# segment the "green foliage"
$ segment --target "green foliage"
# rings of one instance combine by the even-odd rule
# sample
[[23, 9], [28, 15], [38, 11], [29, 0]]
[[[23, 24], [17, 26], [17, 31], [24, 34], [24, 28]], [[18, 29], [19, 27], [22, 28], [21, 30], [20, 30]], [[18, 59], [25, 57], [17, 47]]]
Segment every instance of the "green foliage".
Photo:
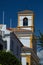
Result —
[[1, 51], [0, 52], [0, 64], [3, 65], [20, 65], [20, 63], [16, 57], [9, 52]]
[[37, 44], [41, 47], [42, 50], [43, 48], [43, 35], [40, 31], [39, 42], [41, 43]]
[[2, 65], [1, 63], [0, 65]]

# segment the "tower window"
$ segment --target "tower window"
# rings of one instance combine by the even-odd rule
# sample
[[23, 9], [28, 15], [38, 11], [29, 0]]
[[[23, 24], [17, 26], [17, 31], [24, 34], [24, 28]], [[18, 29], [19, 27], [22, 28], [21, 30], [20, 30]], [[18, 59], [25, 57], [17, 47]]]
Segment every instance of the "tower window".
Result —
[[28, 18], [25, 17], [23, 20], [23, 26], [28, 26]]

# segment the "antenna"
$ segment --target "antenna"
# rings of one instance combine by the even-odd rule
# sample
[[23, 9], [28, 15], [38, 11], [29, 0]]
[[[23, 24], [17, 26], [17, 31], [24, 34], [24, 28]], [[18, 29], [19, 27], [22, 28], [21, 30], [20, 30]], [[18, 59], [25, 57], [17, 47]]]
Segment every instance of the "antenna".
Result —
[[3, 25], [4, 23], [4, 10], [3, 12]]
[[12, 19], [10, 17], [10, 29], [12, 26]]

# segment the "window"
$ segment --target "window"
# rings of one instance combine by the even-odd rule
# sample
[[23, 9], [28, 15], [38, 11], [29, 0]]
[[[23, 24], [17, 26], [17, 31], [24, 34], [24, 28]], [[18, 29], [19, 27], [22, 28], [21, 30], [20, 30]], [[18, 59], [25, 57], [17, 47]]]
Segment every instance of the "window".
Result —
[[23, 26], [28, 26], [28, 19], [25, 17], [23, 20]]

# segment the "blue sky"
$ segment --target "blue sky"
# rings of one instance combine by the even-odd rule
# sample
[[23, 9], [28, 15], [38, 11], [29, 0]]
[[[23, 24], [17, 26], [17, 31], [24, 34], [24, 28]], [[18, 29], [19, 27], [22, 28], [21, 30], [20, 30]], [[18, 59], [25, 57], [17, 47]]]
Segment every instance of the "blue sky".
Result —
[[41, 30], [43, 33], [43, 0], [0, 0], [0, 24], [4, 23], [1, 21], [4, 21], [2, 19], [3, 15], [2, 13], [4, 10], [5, 14], [5, 18], [4, 22], [6, 25], [7, 23], [7, 27], [11, 26], [10, 25], [10, 17], [12, 20], [12, 27], [16, 27], [17, 25], [18, 18], [17, 20], [18, 16], [18, 12], [24, 10], [32, 10], [34, 12], [35, 16], [35, 21], [34, 19], [35, 25], [36, 34], [38, 34], [38, 30]]

